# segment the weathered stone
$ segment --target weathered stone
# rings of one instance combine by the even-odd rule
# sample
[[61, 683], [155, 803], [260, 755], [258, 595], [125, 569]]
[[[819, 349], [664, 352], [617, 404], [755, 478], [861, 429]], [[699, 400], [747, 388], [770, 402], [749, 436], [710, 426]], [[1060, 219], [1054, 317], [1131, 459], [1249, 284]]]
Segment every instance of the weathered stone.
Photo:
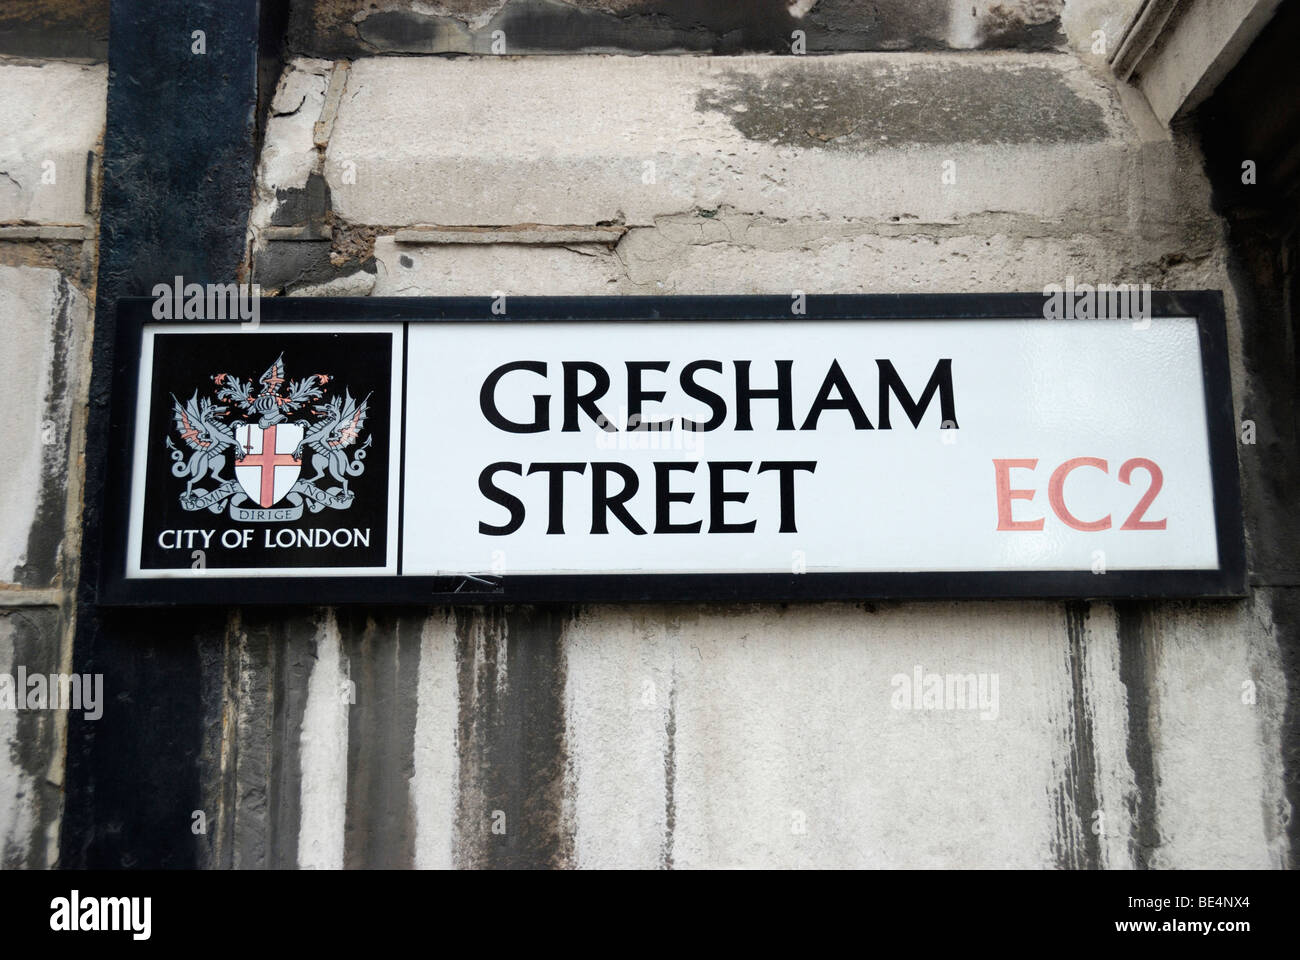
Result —
[[400, 0], [368, 4], [357, 0], [297, 0], [290, 21], [290, 45], [295, 51], [316, 56], [356, 57], [371, 54], [645, 52], [769, 53], [957, 49], [970, 48], [1040, 50], [1059, 45], [1061, 0], [884, 0], [868, 4], [853, 0], [716, 0], [704, 4], [690, 0], [449, 0], [436, 4]]
[[518, 295], [543, 295], [616, 293], [622, 272], [617, 256], [603, 247], [586, 247], [580, 252], [560, 246], [492, 245], [415, 245], [395, 243], [391, 236], [377, 239], [374, 252], [379, 272], [373, 292], [375, 296], [441, 295], [446, 296], [491, 295], [495, 291]]
[[56, 58], [104, 61], [107, 57], [108, 42], [109, 0], [9, 0], [0, 11], [0, 55], [29, 58]]
[[[1150, 18], [1139, 15], [1117, 51], [1114, 66], [1122, 79], [1133, 77], [1157, 116], [1166, 123], [1185, 115], [1205, 100], [1270, 21], [1281, 4], [1281, 0], [1191, 0], [1166, 23], [1149, 24]], [[1149, 30], [1158, 30], [1159, 43], [1153, 41], [1157, 38]]]
[[310, 288], [341, 279], [359, 271], [374, 274], [376, 268], [372, 257], [361, 261], [346, 260], [336, 263], [332, 255], [331, 240], [272, 241], [256, 254], [254, 279], [266, 293], [291, 292], [301, 287]]
[[87, 156], [94, 148], [105, 123], [106, 67], [51, 62], [40, 66], [0, 65], [0, 174], [0, 223], [13, 222], [80, 224], [87, 218]]
[[308, 226], [319, 227], [323, 225], [331, 208], [330, 192], [325, 180], [320, 174], [313, 173], [308, 176], [305, 184], [302, 188], [282, 187], [276, 189], [277, 206], [271, 220], [271, 225], [283, 227], [296, 226]]
[[1068, 0], [1061, 12], [1061, 24], [1070, 46], [1082, 61], [1109, 76], [1109, 59], [1118, 47], [1126, 27], [1143, 0]]
[[79, 241], [83, 239], [86, 233], [86, 227], [81, 225], [71, 226], [61, 226], [48, 225], [44, 226], [0, 226], [0, 241], [39, 240], [72, 240]]
[[292, 287], [286, 295], [298, 297], [319, 297], [368, 296], [376, 286], [376, 272], [359, 269], [352, 273], [336, 277], [319, 284], [303, 284]]
[[454, 228], [422, 227], [398, 230], [394, 236], [398, 244], [539, 244], [557, 245], [578, 244], [615, 244], [625, 232], [625, 228], [598, 226], [589, 227], [529, 224], [505, 228], [458, 227]]
[[0, 316], [5, 317], [5, 347], [0, 352], [0, 407], [6, 411], [6, 457], [0, 471], [0, 502], [5, 503], [5, 521], [0, 526], [0, 582], [15, 582], [30, 586], [48, 586], [56, 578], [64, 531], [71, 418], [74, 401], [72, 384], [79, 382], [78, 369], [88, 318], [87, 299], [53, 269], [0, 266]]
[[318, 185], [315, 207], [308, 211], [300, 198], [308, 190], [310, 177], [320, 167], [320, 158], [315, 149], [315, 129], [324, 105], [330, 64], [317, 61], [299, 59], [288, 65], [281, 76], [272, 105], [272, 114], [267, 120], [262, 150], [259, 159], [256, 197], [250, 220], [250, 229], [254, 232], [271, 224], [296, 225], [307, 223], [313, 213], [318, 221], [327, 208], [328, 198], [322, 193], [323, 183]]
[[[0, 605], [0, 670], [9, 700], [0, 711], [0, 869], [48, 869], [57, 865], [62, 791], [62, 734], [66, 713], [49, 708], [48, 692], [43, 709], [27, 702], [30, 687], [19, 690], [17, 683], [20, 668], [27, 676], [56, 674], [64, 670], [59, 613], [54, 608], [6, 609]], [[25, 703], [20, 708], [17, 697], [21, 692]], [[97, 702], [103, 707], [102, 695]]]
[[[650, 224], [659, 216], [722, 207], [774, 217], [868, 218], [909, 217], [941, 223], [995, 209], [1050, 221], [1130, 216], [1147, 201], [1134, 180], [1132, 130], [1115, 97], [1075, 60], [1049, 55], [997, 54], [974, 64], [965, 56], [855, 55], [797, 60], [761, 58], [707, 59], [620, 58], [459, 61], [373, 58], [355, 63], [324, 165], [336, 212], [352, 222], [393, 225]], [[401, 139], [387, 134], [394, 110], [408, 117]]]

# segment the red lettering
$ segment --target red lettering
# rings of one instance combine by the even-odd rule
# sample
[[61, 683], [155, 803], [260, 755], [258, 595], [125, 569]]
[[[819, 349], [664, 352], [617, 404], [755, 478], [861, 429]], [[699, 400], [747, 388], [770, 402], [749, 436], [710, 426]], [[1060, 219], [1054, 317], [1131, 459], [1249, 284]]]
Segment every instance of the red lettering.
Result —
[[1064, 502], [1063, 490], [1064, 484], [1069, 474], [1078, 467], [1089, 466], [1099, 469], [1104, 473], [1108, 473], [1108, 465], [1105, 460], [1091, 457], [1077, 457], [1066, 461], [1056, 468], [1049, 481], [1049, 501], [1053, 510], [1060, 519], [1073, 529], [1088, 532], [1104, 530], [1111, 528], [1111, 518], [1109, 514], [1099, 520], [1090, 522], [1079, 520], [1069, 511]]
[[1017, 521], [1012, 518], [1012, 500], [1019, 499], [1032, 500], [1037, 492], [1031, 489], [1011, 489], [1009, 475], [1010, 469], [1035, 469], [1038, 459], [995, 459], [993, 462], [995, 467], [999, 531], [1041, 531], [1044, 526], [1044, 518]]
[[1167, 526], [1167, 518], [1156, 521], [1148, 521], [1141, 519], [1163, 486], [1163, 474], [1157, 464], [1147, 458], [1133, 458], [1122, 464], [1118, 475], [1121, 482], [1129, 485], [1132, 471], [1137, 468], [1145, 469], [1151, 477], [1151, 484], [1147, 491], [1120, 529], [1125, 530], [1165, 530]]

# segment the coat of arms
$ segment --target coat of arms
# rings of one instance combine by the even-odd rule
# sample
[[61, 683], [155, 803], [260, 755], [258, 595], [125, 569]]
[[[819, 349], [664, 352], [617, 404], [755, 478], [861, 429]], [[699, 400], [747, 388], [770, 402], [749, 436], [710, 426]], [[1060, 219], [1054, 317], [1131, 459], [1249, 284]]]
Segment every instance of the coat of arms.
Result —
[[[184, 405], [172, 395], [174, 429], [190, 452], [187, 456], [168, 436], [166, 444], [173, 462], [171, 473], [187, 482], [179, 502], [185, 510], [218, 512], [228, 509], [233, 519], [249, 521], [296, 520], [304, 510], [347, 509], [355, 499], [348, 480], [364, 473], [364, 462], [372, 437], [358, 444], [364, 430], [369, 396], [358, 403], [347, 390], [326, 397], [331, 375], [318, 373], [297, 381], [286, 380], [283, 354], [265, 370], [255, 386], [228, 373], [214, 374], [212, 396], [200, 396], [197, 389]], [[233, 476], [222, 475], [229, 464]]]

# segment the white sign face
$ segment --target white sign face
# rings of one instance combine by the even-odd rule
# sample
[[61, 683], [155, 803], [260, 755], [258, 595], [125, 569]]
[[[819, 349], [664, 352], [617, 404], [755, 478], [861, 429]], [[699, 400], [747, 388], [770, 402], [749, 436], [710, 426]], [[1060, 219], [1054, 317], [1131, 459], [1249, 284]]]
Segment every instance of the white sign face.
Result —
[[410, 324], [408, 331], [402, 570], [403, 575], [822, 573], [1030, 571], [1214, 570], [1219, 564], [1205, 393], [1196, 318], [1157, 317], [1141, 323], [1118, 320], [643, 321]]

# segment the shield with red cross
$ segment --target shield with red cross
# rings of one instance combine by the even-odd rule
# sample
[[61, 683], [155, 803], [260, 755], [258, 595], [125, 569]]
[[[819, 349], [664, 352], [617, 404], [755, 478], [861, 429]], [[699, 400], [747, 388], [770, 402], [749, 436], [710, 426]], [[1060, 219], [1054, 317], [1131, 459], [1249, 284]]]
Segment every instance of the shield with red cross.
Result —
[[298, 478], [302, 463], [292, 455], [303, 439], [304, 431], [302, 425], [279, 423], [264, 429], [255, 423], [247, 423], [237, 426], [236, 437], [247, 453], [244, 460], [234, 462], [236, 479], [250, 499], [263, 507], [270, 507], [285, 496]]

